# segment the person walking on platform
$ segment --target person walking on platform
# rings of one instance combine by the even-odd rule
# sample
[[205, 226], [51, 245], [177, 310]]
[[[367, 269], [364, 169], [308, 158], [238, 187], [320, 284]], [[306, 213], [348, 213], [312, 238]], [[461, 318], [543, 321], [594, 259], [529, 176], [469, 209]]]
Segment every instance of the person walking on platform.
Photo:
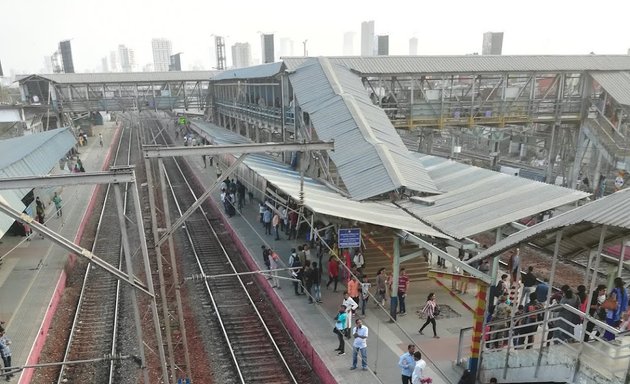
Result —
[[346, 307], [346, 311], [347, 317], [345, 330], [347, 338], [350, 338], [350, 329], [352, 322], [352, 315], [354, 311], [358, 308], [358, 304], [350, 297], [348, 291], [344, 291], [343, 296], [343, 300], [342, 304]]
[[398, 290], [397, 294], [399, 303], [399, 315], [402, 316], [406, 315], [406, 307], [405, 303], [406, 293], [409, 287], [409, 278], [406, 273], [405, 268], [401, 268], [398, 283]]
[[56, 217], [58, 218], [62, 217], [62, 200], [60, 196], [59, 196], [57, 192], [55, 192], [52, 201], [54, 203], [56, 210]]
[[268, 208], [266, 208], [263, 214], [263, 222], [265, 229], [265, 234], [271, 235], [272, 234], [271, 230], [272, 214], [271, 210]]
[[99, 133], [99, 143], [100, 147], [103, 147], [103, 138], [102, 133]]
[[345, 355], [345, 344], [343, 338], [344, 331], [346, 326], [346, 315], [347, 317], [346, 308], [344, 305], [340, 305], [339, 311], [335, 317], [335, 326], [333, 332], [338, 336], [339, 346], [334, 351], [338, 351], [338, 355]]
[[401, 369], [402, 380], [402, 384], [410, 384], [414, 367], [415, 367], [415, 361], [413, 356], [415, 351], [415, 345], [409, 343], [408, 347], [408, 351], [401, 355], [399, 359], [399, 363], [398, 364]]
[[280, 240], [279, 233], [280, 220], [280, 216], [278, 212], [276, 211], [273, 216], [272, 220], [272, 224], [273, 230], [275, 234], [275, 240]]
[[414, 384], [420, 384], [424, 382], [423, 379], [424, 370], [426, 367], [426, 363], [421, 357], [421, 353], [417, 350], [413, 355], [415, 363], [412, 374], [412, 378], [411, 383]]
[[322, 273], [321, 268], [317, 262], [312, 262], [312, 278], [313, 292], [314, 298], [317, 303], [322, 303], [321, 296], [321, 277]]
[[436, 298], [434, 293], [430, 293], [427, 298], [427, 301], [422, 311], [427, 317], [426, 321], [419, 331], [420, 334], [423, 335], [423, 330], [428, 324], [432, 324], [433, 331], [434, 335], [434, 338], [439, 338], [436, 331], [436, 318], [439, 313], [439, 308], [436, 302]]
[[[41, 201], [39, 197], [36, 197], [36, 218], [37, 222], [43, 225], [45, 225], [45, 206]], [[40, 233], [39, 235], [43, 240], [44, 236]]]
[[327, 290], [331, 284], [332, 283], [334, 283], [334, 292], [337, 292], [338, 279], [339, 273], [339, 265], [337, 259], [334, 255], [329, 256], [328, 267], [328, 274], [329, 278], [326, 286]]
[[274, 251], [270, 249], [269, 251], [270, 255], [269, 257], [270, 263], [270, 267], [272, 278], [271, 277], [272, 287], [274, 288], [281, 289], [280, 282], [280, 281], [277, 274], [278, 274], [277, 270], [279, 266], [279, 261], [280, 259], [278, 254]]
[[385, 306], [386, 302], [386, 277], [385, 268], [380, 268], [377, 273], [376, 280], [376, 299], [378, 305]]
[[3, 330], [0, 334], [0, 353], [3, 361], [6, 377], [6, 381], [10, 381], [10, 380], [14, 375], [13, 373], [9, 373], [9, 368], [12, 367], [11, 356], [11, 348], [10, 350], [11, 341], [6, 335], [6, 334]]
[[353, 346], [352, 363], [351, 370], [357, 369], [358, 357], [359, 352], [361, 355], [362, 370], [367, 370], [367, 348], [368, 328], [362, 324], [362, 319], [355, 319], [355, 326], [352, 331], [354, 339]]
[[538, 282], [536, 277], [533, 272], [534, 267], [529, 265], [527, 272], [524, 276], [522, 280], [523, 280], [523, 290], [519, 304], [526, 306], [528, 303], [531, 293], [535, 292]]
[[266, 247], [267, 246], [263, 245], [261, 247], [262, 251], [263, 261], [265, 265], [267, 270], [271, 269], [270, 268], [270, 261], [271, 249]]

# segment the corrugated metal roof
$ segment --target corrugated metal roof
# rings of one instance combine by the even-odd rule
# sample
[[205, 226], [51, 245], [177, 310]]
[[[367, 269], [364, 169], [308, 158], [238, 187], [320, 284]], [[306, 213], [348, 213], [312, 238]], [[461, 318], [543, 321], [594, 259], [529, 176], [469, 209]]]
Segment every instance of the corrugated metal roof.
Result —
[[61, 84], [91, 84], [114, 83], [130, 83], [149, 82], [172, 81], [200, 81], [209, 80], [220, 71], [171, 71], [169, 72], [121, 72], [99, 73], [73, 73], [18, 75], [16, 80], [21, 83], [26, 80], [41, 78]]
[[[340, 217], [397, 229], [401, 229], [420, 234], [442, 238], [448, 237], [404, 212], [403, 210], [388, 202], [360, 202], [351, 200], [330, 189], [312, 178], [304, 177], [304, 200], [307, 207], [316, 212], [335, 217]], [[279, 188], [295, 200], [299, 200], [300, 174], [284, 164], [276, 161], [269, 156], [260, 154], [250, 154], [243, 162], [251, 169]], [[250, 142], [247, 138], [212, 124], [193, 120], [192, 125], [206, 133], [210, 137], [212, 142], [220, 145]]]
[[600, 84], [619, 104], [626, 105], [630, 105], [630, 73], [626, 72], [591, 72], [589, 73], [596, 82]]
[[533, 241], [540, 242], [540, 245], [549, 249], [556, 242], [553, 237], [547, 238], [549, 233], [564, 228], [563, 239], [563, 245], [560, 251], [561, 255], [569, 255], [581, 250], [585, 250], [598, 244], [601, 231], [601, 225], [609, 226], [605, 242], [629, 236], [630, 232], [630, 189], [625, 189], [559, 215], [516, 233], [492, 246], [474, 258], [479, 259], [498, 254], [521, 243]]
[[[0, 141], [0, 178], [46, 175], [75, 144], [76, 140], [69, 128], [61, 128], [44, 132]], [[16, 210], [23, 211], [25, 207], [21, 200], [30, 190], [25, 188], [18, 190], [0, 190], [0, 197]], [[12, 224], [14, 220], [6, 215], [0, 213], [0, 238]]]
[[222, 71], [212, 78], [213, 81], [218, 81], [236, 79], [270, 78], [276, 76], [283, 70], [284, 64], [283, 62], [274, 62], [276, 63], [271, 63], [253, 66]]
[[[431, 73], [462, 73], [495, 72], [548, 72], [571, 71], [577, 72], [586, 71], [630, 71], [630, 55], [538, 55], [534, 56], [478, 55], [467, 55], [465, 56], [385, 56], [363, 57], [358, 56], [340, 57], [329, 57], [331, 63], [345, 66], [364, 75], [377, 74], [408, 74]], [[289, 71], [295, 70], [309, 58], [301, 57], [282, 57]]]
[[301, 109], [309, 114], [318, 138], [325, 141], [335, 140], [336, 151], [328, 152], [352, 198], [356, 200], [362, 200], [392, 191], [403, 186], [411, 190], [432, 193], [440, 193], [421, 164], [413, 160], [410, 153], [383, 110], [377, 106], [373, 105], [359, 77], [346, 68], [332, 64], [325, 58], [311, 59], [289, 76]]
[[585, 198], [589, 195], [582, 192], [538, 182], [460, 163], [439, 157], [414, 153], [420, 163], [424, 165], [430, 176], [444, 193], [427, 198], [435, 203], [431, 206], [418, 204], [408, 201], [399, 204], [427, 223], [456, 238], [463, 238], [487, 231], [531, 215]]

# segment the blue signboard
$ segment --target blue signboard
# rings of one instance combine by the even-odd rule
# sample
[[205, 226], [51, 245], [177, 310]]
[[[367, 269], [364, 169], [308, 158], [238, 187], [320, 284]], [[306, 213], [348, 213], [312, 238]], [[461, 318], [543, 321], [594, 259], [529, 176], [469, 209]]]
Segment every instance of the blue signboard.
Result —
[[355, 248], [360, 247], [361, 243], [361, 228], [343, 228], [338, 230], [338, 244], [339, 248]]

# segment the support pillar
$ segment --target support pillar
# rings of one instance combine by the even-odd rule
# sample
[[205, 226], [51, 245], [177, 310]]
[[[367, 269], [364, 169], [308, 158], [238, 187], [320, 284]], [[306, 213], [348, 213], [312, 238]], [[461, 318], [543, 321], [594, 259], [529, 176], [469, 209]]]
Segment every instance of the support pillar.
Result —
[[147, 282], [147, 288], [151, 295], [150, 307], [152, 313], [154, 329], [162, 373], [165, 381], [168, 377], [168, 371], [166, 365], [166, 361], [164, 348], [164, 344], [160, 327], [154, 287], [152, 277], [152, 273], [149, 261], [147, 243], [143, 223], [143, 218], [141, 210], [142, 205], [139, 196], [139, 194], [136, 183], [133, 183], [130, 188], [132, 196], [136, 222], [138, 227], [138, 232], [141, 254], [143, 258], [144, 270]]
[[[553, 291], [553, 286], [555, 273], [558, 260], [560, 244], [562, 240], [563, 230], [561, 230], [556, 233], [556, 237], [552, 262], [549, 281], [548, 286], [548, 293], [544, 305], [545, 308], [548, 308]], [[544, 318], [542, 328], [540, 344], [537, 362], [534, 377], [538, 377], [540, 366], [542, 360], [543, 348], [544, 344], [546, 341], [546, 333], [549, 327], [550, 313], [547, 309], [544, 314]]]
[[476, 309], [473, 318], [474, 321], [471, 348], [471, 355], [469, 363], [469, 368], [473, 376], [477, 374], [482, 341], [483, 337], [484, 323], [488, 300], [488, 295], [489, 291], [488, 286], [485, 282], [478, 280], [477, 281]]
[[[181, 281], [178, 275], [177, 263], [172, 234], [168, 236], [168, 243], [170, 258], [173, 283], [174, 283], [179, 326], [184, 354], [184, 359], [186, 366], [186, 376], [192, 380], [192, 370], [187, 340], [187, 333], [185, 325], [185, 321], [183, 311], [183, 306], [181, 296]], [[165, 224], [167, 228], [171, 227], [172, 222], [171, 221], [166, 184], [164, 175], [166, 171], [163, 163], [163, 159], [159, 157], [158, 161], [160, 180], [161, 194], [162, 194]]]
[[621, 242], [620, 258], [619, 260], [617, 272], [617, 277], [621, 277], [622, 272], [623, 270], [623, 265], [625, 261], [625, 245], [627, 241], [627, 238], [623, 238]]
[[392, 286], [390, 294], [390, 315], [392, 319], [396, 320], [397, 316], [398, 300], [397, 294], [398, 290], [398, 283], [400, 267], [400, 239], [398, 235], [393, 235], [393, 247], [392, 270]]
[[[125, 219], [125, 215], [123, 207], [123, 201], [119, 183], [113, 185], [117, 208], [120, 228], [121, 228], [121, 241], [123, 248], [127, 273], [130, 282], [133, 282], [134, 278], [131, 251], [127, 235]], [[138, 345], [138, 351], [141, 362], [141, 366], [144, 383], [149, 384], [149, 373], [147, 368], [141, 319], [139, 311], [136, 290], [132, 289], [130, 293], [132, 306], [134, 314], [134, 318]], [[163, 374], [164, 380], [168, 380], [168, 374], [164, 366]], [[151, 275], [147, 275], [147, 280], [151, 280]], [[159, 326], [156, 331], [160, 331]]]

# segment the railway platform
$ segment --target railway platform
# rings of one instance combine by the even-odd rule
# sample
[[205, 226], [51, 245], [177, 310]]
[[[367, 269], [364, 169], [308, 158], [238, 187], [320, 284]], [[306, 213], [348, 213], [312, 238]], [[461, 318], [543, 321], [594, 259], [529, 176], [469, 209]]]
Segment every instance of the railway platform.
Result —
[[[37, 233], [33, 233], [28, 241], [26, 237], [6, 235], [1, 239], [0, 256], [3, 262], [0, 268], [0, 319], [4, 320], [7, 334], [12, 341], [12, 362], [15, 367], [36, 363], [50, 327], [55, 327], [51, 323], [56, 307], [65, 287], [66, 274], [65, 270], [68, 260], [68, 252], [47, 239], [42, 239]], [[49, 198], [41, 197], [46, 207], [46, 225], [68, 239], [79, 240], [93, 208], [96, 185], [92, 185], [64, 186], [60, 194], [63, 201], [63, 216], [57, 219], [54, 205]], [[117, 130], [113, 122], [106, 125], [94, 127], [95, 136], [88, 140], [88, 145], [79, 148], [79, 156], [86, 170], [101, 170], [109, 161], [109, 145]], [[13, 382], [26, 383], [33, 374], [33, 369], [28, 369], [13, 377]], [[105, 145], [101, 148], [98, 141], [98, 133], [102, 133]], [[55, 167], [53, 173], [67, 172]]]
[[[464, 329], [462, 336], [462, 356], [469, 356], [471, 335], [469, 330], [473, 323], [473, 313], [469, 308], [474, 308], [476, 291], [472, 285], [466, 295], [451, 296], [443, 285], [450, 286], [451, 282], [431, 280], [412, 282], [407, 297], [408, 316], [398, 316], [396, 323], [391, 323], [388, 315], [371, 300], [363, 320], [370, 332], [368, 340], [368, 371], [350, 370], [352, 355], [351, 339], [346, 341], [346, 354], [342, 356], [337, 355], [337, 338], [332, 331], [335, 315], [343, 299], [342, 293], [345, 288], [340, 282], [337, 293], [325, 288], [327, 277], [325, 272], [322, 277], [322, 304], [309, 304], [305, 295], [296, 296], [291, 281], [281, 280], [281, 288], [273, 290], [319, 357], [338, 383], [388, 383], [399, 382], [401, 374], [398, 364], [399, 356], [406, 351], [408, 343], [417, 345], [428, 364], [427, 376], [431, 377], [434, 383], [457, 383], [464, 369], [456, 365], [460, 335], [460, 330]], [[262, 258], [261, 245], [265, 244], [277, 251], [286, 266], [292, 249], [304, 243], [305, 239], [287, 240], [283, 233], [280, 240], [274, 240], [274, 235], [265, 235], [259, 220], [258, 201], [248, 202], [241, 213], [229, 218], [223, 212], [218, 191], [211, 196], [218, 210], [222, 212], [224, 221], [229, 231], [233, 231], [233, 237], [242, 243], [240, 248], [248, 251], [262, 271], [266, 268]], [[430, 326], [425, 329], [424, 336], [417, 331], [424, 322], [417, 313], [423, 306], [429, 292], [436, 292], [440, 306], [446, 311], [444, 319], [438, 319], [438, 339], [432, 337]], [[201, 184], [208, 186], [216, 180], [215, 167], [205, 167], [201, 159], [187, 158]], [[288, 272], [279, 272], [280, 276], [288, 276]], [[327, 263], [327, 255], [322, 260]]]

